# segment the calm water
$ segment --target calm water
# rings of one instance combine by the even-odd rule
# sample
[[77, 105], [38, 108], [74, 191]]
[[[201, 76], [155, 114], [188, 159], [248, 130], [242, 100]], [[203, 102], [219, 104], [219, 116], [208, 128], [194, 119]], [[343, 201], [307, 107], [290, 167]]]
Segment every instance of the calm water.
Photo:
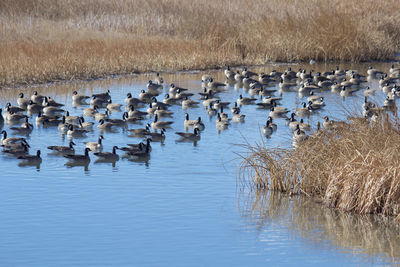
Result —
[[[165, 143], [152, 143], [153, 150], [149, 161], [137, 162], [122, 159], [115, 164], [95, 163], [94, 155], [88, 167], [67, 167], [65, 158], [51, 155], [45, 147], [49, 145], [68, 145], [68, 138], [61, 135], [56, 128], [36, 128], [28, 138], [32, 154], [38, 149], [42, 150], [43, 161], [39, 169], [35, 166], [19, 166], [19, 160], [0, 154], [0, 162], [2, 185], [0, 189], [0, 265], [24, 265], [49, 266], [72, 265], [189, 266], [206, 266], [318, 265], [322, 263], [333, 265], [373, 264], [382, 265], [400, 262], [400, 239], [390, 220], [383, 222], [374, 217], [364, 217], [338, 213], [324, 208], [310, 200], [249, 192], [237, 183], [237, 167], [240, 160], [236, 153], [244, 150], [236, 144], [259, 142], [263, 138], [267, 146], [290, 145], [291, 135], [283, 119], [276, 120], [279, 130], [268, 139], [260, 135], [260, 129], [266, 121], [268, 111], [255, 109], [255, 106], [244, 106], [241, 111], [247, 116], [244, 124], [232, 123], [226, 131], [218, 132], [215, 125], [215, 118], [209, 118], [202, 105], [185, 111], [181, 106], [173, 106], [174, 122], [172, 129], [167, 130]], [[1, 90], [0, 106], [4, 107], [7, 102], [15, 104], [19, 91], [29, 95], [35, 90], [65, 104], [71, 115], [82, 115], [82, 107], [72, 107], [71, 96], [74, 90], [90, 95], [110, 89], [113, 103], [123, 103], [128, 91], [136, 97], [153, 75], [143, 76], [21, 90]], [[322, 92], [326, 97], [327, 107], [308, 121], [314, 125], [326, 115], [343, 118], [343, 107], [352, 110], [357, 109], [363, 100], [362, 92], [344, 99], [329, 92]], [[186, 111], [193, 120], [200, 115], [206, 125], [198, 144], [177, 142], [175, 131], [184, 131], [183, 120]], [[201, 91], [201, 73], [163, 75], [165, 82], [189, 88], [196, 93]], [[120, 130], [115, 133], [104, 133], [104, 151], [111, 151], [112, 147], [139, 142], [143, 139], [128, 137], [127, 132]], [[304, 100], [295, 92], [283, 94], [282, 104], [290, 109], [298, 107]], [[248, 96], [243, 88], [230, 87], [219, 96], [225, 101], [235, 101], [240, 94]], [[84, 142], [97, 140], [99, 132], [96, 128], [83, 139], [75, 139], [77, 153], [83, 153]], [[284, 70], [288, 66], [270, 66], [255, 70], [268, 72], [273, 69]], [[312, 65], [315, 71], [330, 70], [334, 66]], [[366, 72], [368, 65], [346, 66]], [[212, 73], [219, 81], [224, 79], [221, 71]], [[390, 64], [375, 64], [379, 68], [388, 71]], [[374, 99], [383, 101], [384, 95], [379, 91]], [[113, 112], [112, 118], [120, 118], [123, 112]], [[378, 82], [373, 80], [370, 85], [376, 87]], [[11, 135], [8, 125], [3, 127]], [[129, 128], [144, 127], [142, 126], [130, 125]]]

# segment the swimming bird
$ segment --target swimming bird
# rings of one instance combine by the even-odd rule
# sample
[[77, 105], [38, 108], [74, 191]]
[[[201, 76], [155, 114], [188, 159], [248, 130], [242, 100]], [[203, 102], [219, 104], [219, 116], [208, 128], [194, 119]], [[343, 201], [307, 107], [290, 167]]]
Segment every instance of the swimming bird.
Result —
[[31, 101], [34, 103], [41, 105], [42, 101], [43, 103], [44, 97], [43, 95], [39, 95], [37, 91], [34, 91], [32, 96], [31, 97]]
[[19, 127], [11, 127], [10, 129], [14, 131], [19, 133], [20, 134], [29, 134], [31, 133], [33, 129], [33, 125], [27, 120], [30, 118], [26, 117], [25, 118], [25, 122]]
[[92, 94], [93, 99], [94, 98], [103, 100], [103, 102], [106, 102], [111, 99], [110, 90], [106, 90], [108, 91], [104, 93]]
[[233, 117], [232, 118], [233, 121], [236, 122], [244, 122], [245, 116], [244, 114], [240, 114], [240, 110], [238, 111], [237, 109], [234, 113]]
[[81, 129], [74, 127], [74, 125], [70, 124], [69, 124], [67, 133], [68, 137], [72, 138], [73, 137], [82, 137], [86, 136], [87, 130]]
[[17, 102], [18, 106], [23, 109], [26, 110], [30, 100], [25, 98], [24, 99], [24, 95], [21, 91], [21, 93], [19, 93], [19, 98], [18, 96]]
[[170, 127], [171, 124], [173, 124], [173, 121], [159, 121], [158, 119], [158, 115], [155, 115], [154, 120], [151, 125], [154, 128], [165, 128]]
[[129, 132], [135, 136], [143, 136], [149, 133], [151, 133], [150, 130], [150, 126], [151, 128], [150, 124], [146, 124], [146, 127], [145, 128], [129, 129], [128, 130]]
[[132, 95], [133, 94], [129, 93], [128, 92], [127, 97], [125, 100], [126, 105], [129, 107], [131, 105], [133, 105], [135, 107], [139, 106], [139, 105], [144, 103], [143, 101], [137, 98], [132, 97]]
[[181, 140], [185, 140], [198, 141], [200, 140], [200, 130], [198, 128], [194, 128], [194, 129], [193, 133], [181, 132], [175, 132], [175, 134], [179, 135], [181, 138]]
[[255, 104], [253, 103], [257, 100], [256, 98], [252, 98], [244, 97], [240, 94], [239, 99], [238, 98], [236, 102], [238, 105], [242, 105]]
[[104, 139], [103, 135], [100, 135], [97, 142], [87, 142], [86, 141], [85, 146], [91, 149], [91, 151], [97, 152], [95, 151], [101, 151], [103, 149], [102, 140]]
[[36, 155], [28, 155], [30, 154], [19, 156], [18, 159], [20, 159], [28, 163], [33, 164], [40, 164], [42, 161], [41, 155], [41, 151], [39, 150], [38, 149]]
[[119, 156], [116, 152], [116, 151], [118, 148], [118, 146], [113, 146], [112, 152], [96, 152], [93, 154], [99, 158], [97, 161], [98, 162], [102, 161], [105, 162], [114, 162], [119, 160]]
[[161, 84], [153, 83], [152, 80], [149, 80], [149, 83], [148, 81], [147, 86], [148, 90], [154, 90], [152, 91], [162, 89], [163, 86]]
[[77, 90], [76, 92], [75, 90], [72, 95], [72, 101], [76, 104], [80, 104], [82, 105], [87, 104], [87, 100], [90, 99], [90, 96], [82, 95], [83, 94], [78, 94]]
[[116, 111], [120, 111], [121, 109], [122, 104], [116, 103], [112, 103], [112, 100], [110, 99], [107, 101], [108, 103], [106, 107], [107, 109], [112, 111], [112, 110]]
[[161, 133], [156, 132], [152, 132], [145, 134], [146, 136], [150, 137], [153, 141], [154, 142], [162, 142], [164, 141], [166, 136], [165, 135], [165, 130], [163, 127], [160, 132]]
[[69, 146], [48, 146], [47, 148], [49, 149], [57, 152], [64, 155], [71, 155], [75, 153], [75, 150], [73, 146], [76, 145], [72, 140], [69, 142]]
[[86, 147], [83, 155], [79, 154], [75, 155], [77, 154], [64, 155], [64, 157], [68, 159], [70, 162], [75, 163], [89, 163], [90, 161], [89, 152], [90, 150], [91, 149]]
[[1, 143], [3, 146], [14, 145], [12, 144], [22, 143], [24, 140], [26, 143], [26, 139], [25, 138], [15, 137], [8, 137], [7, 139], [7, 133], [4, 129], [1, 133], [3, 135], [1, 139]]

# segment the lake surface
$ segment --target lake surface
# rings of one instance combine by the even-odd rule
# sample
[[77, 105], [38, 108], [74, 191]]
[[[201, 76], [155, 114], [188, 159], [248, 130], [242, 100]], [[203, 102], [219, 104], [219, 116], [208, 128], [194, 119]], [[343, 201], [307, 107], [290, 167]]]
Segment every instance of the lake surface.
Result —
[[[65, 158], [53, 155], [45, 148], [50, 145], [68, 145], [69, 139], [54, 128], [36, 127], [27, 139], [31, 147], [31, 154], [41, 148], [43, 161], [40, 166], [20, 166], [20, 160], [0, 153], [1, 184], [0, 191], [0, 266], [59, 266], [64, 265], [99, 266], [206, 266], [325, 265], [384, 265], [400, 263], [400, 237], [390, 218], [384, 221], [376, 217], [344, 214], [324, 208], [313, 200], [302, 198], [291, 198], [272, 193], [250, 192], [238, 182], [239, 153], [245, 153], [239, 144], [264, 141], [267, 146], [291, 146], [291, 134], [283, 119], [274, 120], [279, 130], [267, 139], [259, 133], [268, 117], [268, 110], [256, 109], [254, 105], [243, 106], [241, 110], [246, 116], [245, 123], [233, 124], [223, 131], [217, 131], [214, 118], [209, 118], [203, 105], [183, 111], [180, 105], [169, 108], [174, 114], [172, 128], [167, 130], [164, 144], [153, 142], [151, 156], [147, 161], [119, 160], [114, 166], [109, 163], [95, 163], [96, 157], [92, 155], [88, 167], [67, 167]], [[136, 97], [154, 75], [142, 75], [106, 80], [23, 89], [1, 90], [0, 108], [10, 102], [15, 105], [19, 92], [30, 96], [34, 90], [62, 102], [72, 115], [81, 115], [83, 106], [73, 107], [71, 97], [74, 90], [89, 95], [110, 90], [113, 103], [123, 103], [128, 92]], [[344, 108], [351, 111], [359, 110], [364, 97], [361, 91], [345, 99], [330, 92], [323, 92], [327, 105], [324, 110], [306, 120], [314, 125], [326, 115], [338, 119], [345, 118]], [[173, 132], [185, 130], [183, 122], [187, 111], [193, 120], [201, 115], [206, 127], [199, 142], [177, 142], [178, 136]], [[173, 83], [197, 93], [201, 91], [201, 77], [203, 73], [162, 74], [166, 85]], [[128, 137], [127, 131], [104, 132], [103, 151], [110, 151], [114, 145], [124, 146], [128, 143], [138, 143], [144, 139]], [[231, 86], [220, 94], [221, 100], [233, 102], [241, 95], [250, 96], [244, 89]], [[281, 104], [292, 110], [304, 101], [296, 92], [285, 92]], [[100, 131], [96, 128], [83, 139], [74, 139], [77, 153], [83, 153], [84, 142], [97, 141]], [[293, 66], [296, 70], [301, 67], [318, 71], [331, 70], [333, 65]], [[286, 69], [288, 65], [276, 65], [253, 69], [259, 72]], [[364, 75], [369, 64], [340, 66], [360, 70]], [[223, 71], [210, 72], [219, 82], [224, 80]], [[373, 99], [382, 104], [385, 95], [379, 90]], [[388, 72], [391, 64], [373, 64], [378, 68]], [[121, 118], [123, 112], [113, 112], [112, 118]], [[9, 124], [2, 127], [13, 137]], [[372, 80], [369, 85], [378, 88], [378, 80]], [[142, 126], [130, 124], [129, 128], [143, 127], [150, 117]], [[165, 93], [169, 86], [164, 86]]]

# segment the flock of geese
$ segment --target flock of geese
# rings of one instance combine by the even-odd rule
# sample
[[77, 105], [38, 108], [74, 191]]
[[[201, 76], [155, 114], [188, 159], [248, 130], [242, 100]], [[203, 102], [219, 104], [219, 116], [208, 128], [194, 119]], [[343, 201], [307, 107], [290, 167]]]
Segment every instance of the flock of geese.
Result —
[[[218, 130], [227, 129], [232, 122], [241, 123], [245, 121], [245, 114], [241, 113], [242, 105], [252, 105], [268, 111], [262, 131], [265, 136], [270, 136], [278, 129], [273, 120], [285, 118], [288, 126], [293, 133], [294, 146], [309, 137], [312, 126], [304, 122], [304, 118], [309, 117], [325, 107], [324, 96], [317, 94], [322, 91], [331, 91], [345, 98], [362, 89], [366, 99], [362, 105], [363, 116], [373, 121], [382, 110], [392, 110], [396, 108], [395, 98], [400, 97], [400, 67], [392, 66], [387, 73], [370, 67], [366, 76], [355, 70], [336, 69], [324, 72], [307, 71], [303, 69], [295, 71], [288, 67], [284, 72], [274, 71], [267, 73], [255, 73], [246, 68], [233, 70], [228, 66], [224, 71], [226, 82], [217, 82], [209, 73], [202, 76], [202, 92], [196, 93], [173, 84], [166, 86], [159, 73], [147, 83], [147, 90], [142, 90], [136, 98], [129, 92], [124, 103], [113, 103], [110, 91], [89, 96], [74, 91], [71, 99], [74, 106], [82, 106], [82, 116], [72, 116], [63, 108], [64, 104], [57, 102], [49, 96], [40, 95], [37, 91], [27, 98], [22, 91], [16, 100], [16, 106], [9, 103], [0, 112], [0, 130], [7, 122], [14, 136], [10, 136], [6, 130], [1, 131], [1, 142], [3, 153], [16, 157], [29, 165], [37, 165], [42, 162], [41, 151], [37, 150], [36, 154], [29, 154], [29, 144], [24, 136], [28, 136], [34, 129], [32, 119], [38, 127], [53, 127], [70, 139], [68, 146], [53, 145], [47, 147], [53, 154], [65, 157], [68, 165], [89, 165], [92, 152], [97, 157], [97, 161], [114, 163], [120, 159], [118, 151], [123, 151], [123, 157], [135, 160], [149, 159], [151, 151], [151, 142], [163, 142], [166, 137], [166, 132], [173, 122], [173, 113], [169, 108], [173, 105], [181, 105], [187, 112], [183, 122], [186, 132], [175, 132], [181, 142], [198, 142], [205, 127], [202, 118], [191, 119], [188, 112], [191, 108], [203, 105], [208, 116], [216, 118], [215, 123]], [[103, 152], [103, 132], [112, 131], [121, 127], [133, 137], [142, 137], [144, 142], [129, 144], [123, 147], [114, 146], [111, 152]], [[280, 105], [281, 95], [286, 92], [298, 92], [305, 100], [298, 109], [290, 110]], [[369, 79], [379, 79], [380, 88], [387, 96], [381, 107], [368, 101], [368, 97], [374, 94], [375, 90], [367, 87]], [[95, 126], [101, 133], [97, 141], [85, 143], [83, 154], [76, 154], [73, 139], [84, 138]], [[251, 97], [241, 96], [233, 103], [223, 101], [218, 95], [230, 87], [243, 88]], [[338, 123], [325, 116], [322, 127], [327, 128]], [[130, 124], [138, 124], [151, 118], [144, 128], [129, 128]], [[112, 112], [122, 112], [122, 118], [111, 118]], [[322, 126], [318, 123], [317, 131]], [[199, 98], [193, 99], [196, 94]], [[274, 95], [279, 91], [279, 96]]]

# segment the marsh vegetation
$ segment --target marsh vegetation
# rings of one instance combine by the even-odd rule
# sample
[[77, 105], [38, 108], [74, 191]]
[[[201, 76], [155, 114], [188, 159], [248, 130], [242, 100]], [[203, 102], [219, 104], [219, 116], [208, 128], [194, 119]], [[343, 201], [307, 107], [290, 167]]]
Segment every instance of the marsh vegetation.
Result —
[[355, 61], [391, 59], [400, 46], [400, 18], [398, 14], [400, 3], [394, 0], [390, 0], [378, 5], [372, 0], [342, 1], [305, 1], [250, 1], [228, 0], [216, 1], [202, 0], [193, 2], [181, 0], [133, 0], [96, 1], [4, 0], [0, 5], [0, 86], [34, 84], [61, 80], [86, 79], [136, 72], [216, 68], [227, 65], [262, 64], [272, 61], [300, 61], [312, 59], [324, 61], [330, 60]]

